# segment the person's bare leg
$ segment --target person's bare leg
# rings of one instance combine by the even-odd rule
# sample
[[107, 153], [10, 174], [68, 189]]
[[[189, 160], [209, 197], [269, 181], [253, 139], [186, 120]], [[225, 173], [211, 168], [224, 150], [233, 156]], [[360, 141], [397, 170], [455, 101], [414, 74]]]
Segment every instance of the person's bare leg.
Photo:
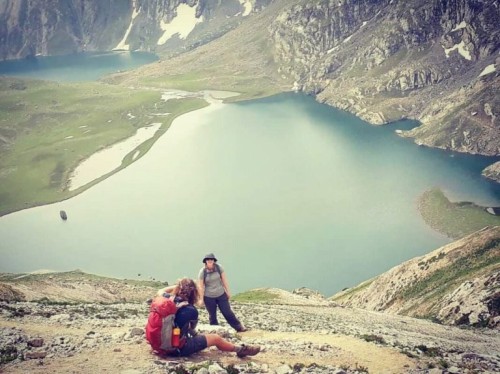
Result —
[[205, 336], [207, 340], [207, 345], [208, 347], [212, 346], [216, 346], [219, 350], [227, 352], [236, 352], [238, 357], [242, 358], [242, 357], [255, 355], [260, 352], [260, 346], [245, 345], [237, 346], [231, 343], [220, 336], [216, 334], [206, 334]]
[[205, 336], [207, 340], [207, 345], [208, 347], [212, 346], [216, 346], [219, 350], [227, 352], [235, 352], [237, 351], [237, 347], [233, 344], [224, 339], [220, 336], [216, 334], [206, 334]]

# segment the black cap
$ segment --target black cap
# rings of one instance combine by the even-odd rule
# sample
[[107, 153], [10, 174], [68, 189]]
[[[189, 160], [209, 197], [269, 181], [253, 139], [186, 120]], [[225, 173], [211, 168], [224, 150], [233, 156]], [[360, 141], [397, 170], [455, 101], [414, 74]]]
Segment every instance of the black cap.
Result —
[[217, 260], [214, 254], [212, 253], [208, 253], [210, 254], [205, 255], [202, 262], [205, 263], [206, 263], [206, 260], [211, 259], [213, 259], [216, 263], [217, 261]]

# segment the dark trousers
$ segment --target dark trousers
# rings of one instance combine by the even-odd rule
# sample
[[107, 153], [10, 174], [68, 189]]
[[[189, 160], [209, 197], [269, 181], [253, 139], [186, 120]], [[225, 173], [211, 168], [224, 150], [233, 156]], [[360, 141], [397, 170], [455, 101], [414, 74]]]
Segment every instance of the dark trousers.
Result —
[[235, 315], [230, 306], [228, 298], [225, 292], [220, 296], [215, 298], [209, 297], [204, 296], [204, 303], [209, 315], [209, 323], [212, 325], [218, 325], [217, 314], [217, 308], [218, 306], [222, 314], [226, 320], [235, 330], [239, 331], [242, 327], [241, 323]]

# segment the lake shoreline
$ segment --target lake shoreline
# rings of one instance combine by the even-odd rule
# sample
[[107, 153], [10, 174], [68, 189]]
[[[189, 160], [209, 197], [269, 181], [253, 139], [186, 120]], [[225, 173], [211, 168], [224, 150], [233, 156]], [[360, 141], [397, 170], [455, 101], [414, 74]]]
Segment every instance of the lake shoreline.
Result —
[[[38, 207], [60, 203], [71, 199], [88, 190], [99, 183], [116, 174], [144, 156], [156, 142], [158, 139], [166, 133], [174, 121], [180, 117], [191, 112], [202, 109], [207, 106], [221, 103], [230, 98], [236, 97], [240, 93], [226, 91], [214, 90], [205, 90], [193, 92], [172, 89], [170, 90], [159, 90], [162, 94], [162, 100], [166, 102], [171, 99], [178, 100], [202, 100], [203, 104], [192, 107], [188, 107], [178, 113], [169, 113], [168, 118], [161, 124], [160, 128], [156, 130], [155, 134], [128, 152], [123, 153], [121, 162], [115, 166], [112, 170], [98, 176], [87, 183], [76, 188], [70, 190], [71, 177], [74, 173], [77, 167], [87, 160], [99, 153], [111, 148], [131, 138], [121, 139], [103, 149], [99, 149], [95, 152], [80, 160], [77, 166], [65, 172], [68, 178], [64, 183], [60, 192], [64, 194], [54, 198], [49, 201], [41, 201], [37, 198], [35, 202], [25, 202], [23, 207], [0, 210], [0, 218], [18, 212], [27, 210]], [[140, 129], [151, 126], [151, 124], [138, 128]], [[74, 140], [67, 137], [69, 141]]]
[[[69, 191], [74, 191], [91, 183], [95, 186], [95, 181], [105, 176], [110, 177], [136, 161], [141, 157], [146, 154], [138, 150], [143, 143], [154, 137], [157, 131], [163, 129], [163, 136], [169, 128], [174, 124], [176, 119], [186, 114], [204, 108], [200, 107], [183, 113], [167, 121], [165, 125], [161, 122], [154, 122], [144, 127], [140, 127], [135, 135], [112, 145], [91, 155], [85, 159], [71, 172], [66, 185]], [[239, 93], [224, 91], [206, 90], [198, 92], [190, 92], [178, 90], [162, 90], [162, 100], [166, 101], [185, 98], [201, 98], [206, 101], [208, 105], [213, 105], [222, 103], [224, 99], [237, 96]], [[137, 136], [141, 130], [151, 129], [155, 132], [147, 138]], [[126, 156], [131, 152], [135, 152], [130, 163], [124, 167], [120, 168]], [[114, 155], [110, 155], [116, 148], [122, 144], [132, 142], [132, 147], [124, 147], [117, 149]], [[74, 178], [78, 183], [79, 179], [87, 180], [88, 182], [78, 184], [74, 187]], [[138, 137], [143, 140], [138, 143], [132, 141]], [[97, 166], [102, 171], [95, 174]], [[161, 115], [169, 116], [171, 113], [162, 113]], [[80, 171], [83, 165], [84, 171]], [[80, 174], [87, 172], [84, 176]], [[108, 170], [103, 173], [102, 170]], [[160, 116], [159, 113], [154, 115]], [[92, 168], [95, 170], [87, 170]], [[86, 163], [89, 163], [88, 168]]]
[[[482, 189], [471, 188], [478, 178], [468, 182], [462, 170], [462, 159], [416, 146], [394, 135], [394, 127], [372, 128], [355, 117], [316, 103], [312, 98], [292, 93], [233, 105], [210, 106], [204, 101], [205, 111], [193, 110], [178, 117], [168, 136], [158, 138], [147, 154], [119, 173], [67, 202], [39, 208], [1, 221], [0, 234], [4, 239], [3, 252], [6, 270], [50, 268], [57, 270], [80, 268], [92, 273], [127, 278], [140, 274], [158, 279], [174, 279], [185, 274], [183, 270], [199, 268], [199, 251], [214, 250], [234, 280], [234, 291], [260, 286], [273, 277], [279, 288], [309, 287], [325, 294], [359, 283], [358, 277], [368, 278], [410, 257], [421, 255], [446, 243], [448, 239], [428, 227], [422, 220], [415, 203], [418, 194], [437, 182], [444, 182], [463, 196], [488, 197]], [[291, 271], [276, 280], [271, 266], [258, 267], [259, 277], [252, 276], [256, 271], [240, 265], [263, 258], [270, 264], [276, 263]], [[158, 256], [166, 258], [182, 252], [175, 264], [165, 260], [152, 263], [148, 259]], [[60, 209], [68, 212], [68, 220], [63, 222], [59, 216]], [[322, 261], [309, 261], [296, 257], [304, 254]], [[36, 259], [29, 254], [44, 252], [43, 258]], [[465, 168], [475, 173], [475, 162]], [[158, 112], [167, 112], [168, 107], [159, 107]], [[359, 270], [354, 274], [348, 270], [354, 266]], [[21, 251], [27, 255], [25, 259], [18, 256]], [[31, 231], [30, 238], [22, 234]]]

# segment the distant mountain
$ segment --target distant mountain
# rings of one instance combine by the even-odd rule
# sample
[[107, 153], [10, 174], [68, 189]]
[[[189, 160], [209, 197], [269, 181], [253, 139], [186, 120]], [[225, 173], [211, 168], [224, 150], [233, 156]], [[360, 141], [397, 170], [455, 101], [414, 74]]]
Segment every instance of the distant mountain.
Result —
[[217, 38], [234, 28], [246, 17], [262, 10], [271, 0], [227, 0], [221, 1], [205, 0], [4, 0], [0, 4], [0, 41], [0, 60], [14, 59], [40, 55], [53, 55], [87, 51], [108, 51], [113, 49], [151, 51], [161, 54], [172, 54], [191, 49]]
[[[153, 51], [162, 56], [162, 62], [121, 77], [116, 81], [141, 82], [149, 76], [162, 77], [174, 74], [204, 77], [193, 88], [241, 89], [246, 85], [254, 85], [254, 91], [267, 85], [274, 87], [274, 91], [295, 90], [314, 95], [318, 101], [346, 110], [373, 124], [382, 124], [404, 118], [419, 120], [423, 125], [409, 131], [402, 131], [400, 135], [413, 138], [418, 144], [474, 154], [500, 155], [500, 56], [500, 7], [496, 0], [293, 0], [228, 0], [223, 2], [210, 0], [178, 0], [134, 1], [102, 0], [41, 1], [4, 0], [0, 5], [0, 59], [85, 51], [100, 51], [118, 49]], [[487, 177], [499, 180], [499, 172], [486, 172]], [[263, 89], [263, 95], [273, 90]]]

